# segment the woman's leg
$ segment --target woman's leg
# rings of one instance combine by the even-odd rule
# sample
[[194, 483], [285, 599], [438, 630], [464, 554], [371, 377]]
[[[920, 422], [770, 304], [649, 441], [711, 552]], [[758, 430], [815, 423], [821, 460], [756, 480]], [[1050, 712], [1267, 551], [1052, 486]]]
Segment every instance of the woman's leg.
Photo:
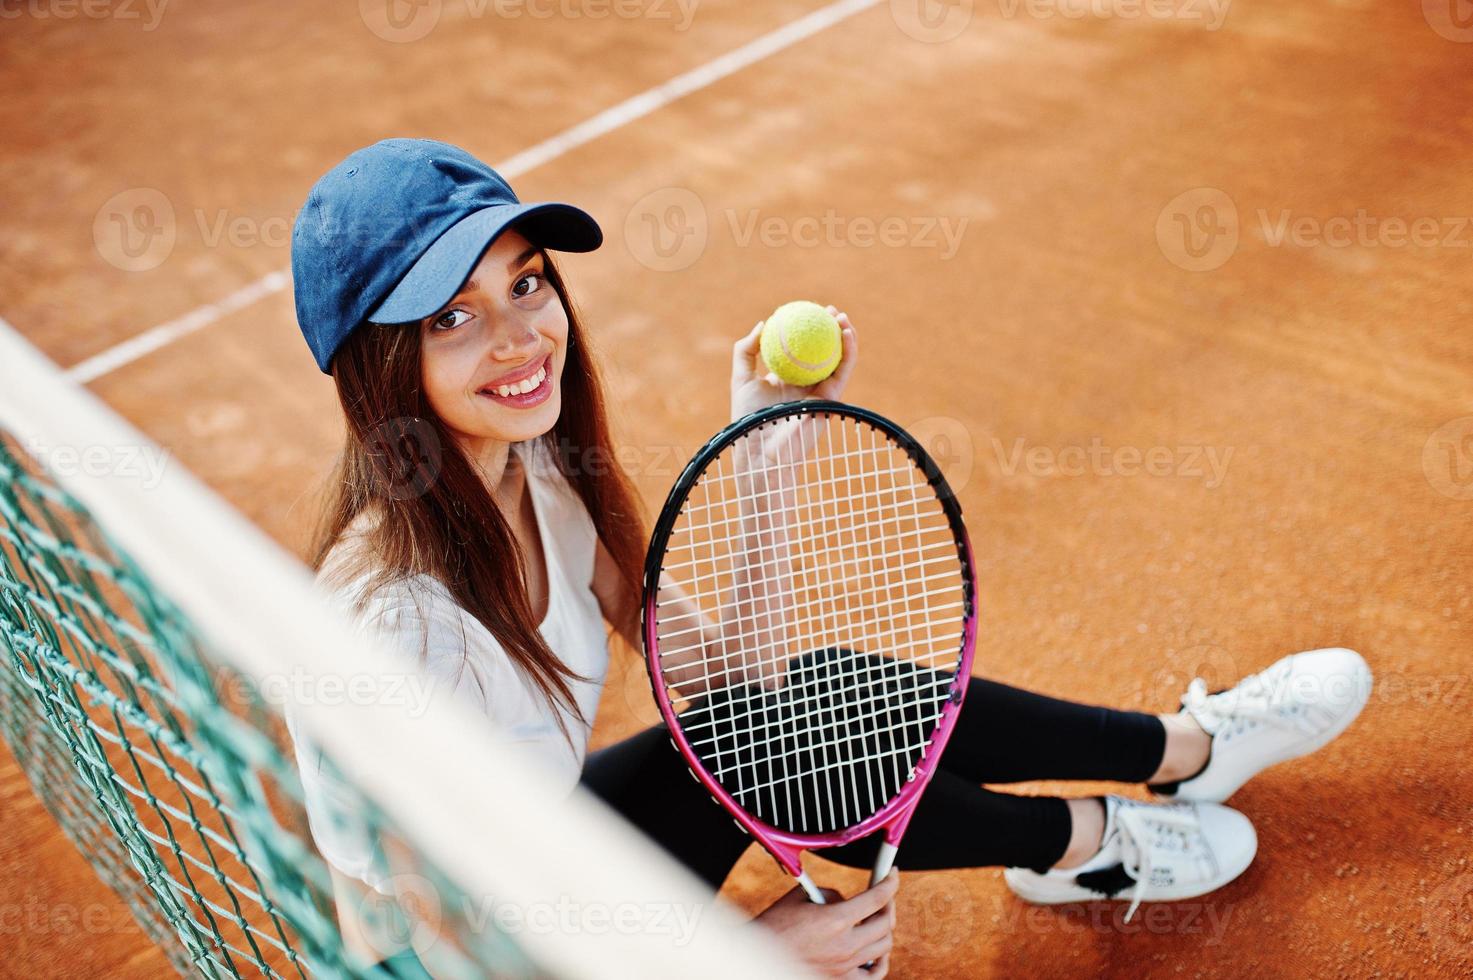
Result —
[[713, 888], [717, 890], [751, 841], [730, 816], [692, 776], [683, 759], [671, 744], [669, 731], [661, 724], [587, 756], [582, 774], [582, 783]]
[[[915, 811], [898, 864], [906, 870], [1007, 865], [1042, 869], [1081, 861], [1097, 850], [1104, 817], [1098, 801], [1019, 796], [988, 791], [976, 784], [1046, 779], [1087, 779], [1143, 781], [1162, 771], [1168, 727], [1155, 715], [1078, 705], [974, 677], [941, 766]], [[588, 756], [582, 782], [710, 885], [717, 889], [751, 840], [693, 778], [661, 725]], [[857, 866], [872, 863], [877, 837], [824, 853]]]
[[972, 679], [941, 764], [943, 769], [978, 783], [1004, 783], [1051, 779], [1152, 782], [1193, 773], [1206, 762], [1209, 739], [1200, 729], [1152, 714], [1093, 706], [1037, 694], [981, 678]]
[[[932, 870], [981, 867], [1026, 867], [1044, 871], [1058, 864], [1069, 848], [1073, 826], [1069, 801], [1051, 797], [1024, 796], [990, 791], [964, 777], [944, 770], [936, 772], [918, 804], [897, 856], [896, 865], [903, 870]], [[853, 843], [819, 852], [825, 857], [853, 867], [872, 868], [882, 835], [877, 834]]]
[[[992, 865], [1045, 869], [1074, 867], [1098, 852], [1105, 828], [1105, 807], [1099, 798], [1069, 799], [1012, 796], [982, 789], [978, 783], [1003, 783], [1047, 779], [1087, 779], [1135, 782], [1160, 779], [1163, 772], [1194, 771], [1204, 765], [1210, 740], [1200, 730], [1172, 724], [1177, 719], [1080, 704], [973, 677], [939, 771], [922, 797], [898, 858], [899, 867], [914, 870]], [[837, 849], [827, 856], [860, 866], [872, 861], [877, 840]]]
[[[690, 775], [685, 763], [670, 743], [667, 728], [659, 725], [590, 755], [583, 770], [582, 783], [716, 890], [752, 840]], [[1071, 837], [1071, 820], [1066, 800], [989, 792], [961, 777], [943, 771], [936, 774], [913, 816], [898, 863], [905, 870], [990, 866], [1051, 867], [1064, 854]], [[856, 866], [872, 866], [879, 837], [823, 852], [825, 857]]]

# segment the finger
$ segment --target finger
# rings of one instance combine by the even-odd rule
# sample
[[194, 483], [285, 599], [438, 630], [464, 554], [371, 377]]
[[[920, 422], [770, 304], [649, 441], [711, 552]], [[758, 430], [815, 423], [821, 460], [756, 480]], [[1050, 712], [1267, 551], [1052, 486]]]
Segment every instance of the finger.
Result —
[[855, 369], [857, 363], [858, 345], [857, 338], [851, 326], [841, 330], [841, 338], [842, 348], [840, 361], [834, 373], [814, 387], [813, 392], [816, 397], [837, 399]]
[[893, 937], [888, 934], [880, 940], [868, 944], [858, 949], [855, 954], [843, 962], [843, 969], [847, 971], [873, 962], [878, 968], [880, 960], [888, 955], [893, 947]]
[[806, 893], [801, 886], [795, 886], [781, 897], [775, 904], [791, 904], [807, 902], [808, 898]]
[[733, 365], [737, 368], [750, 369], [754, 357], [760, 348], [760, 337], [765, 321], [758, 321], [748, 334], [736, 341], [733, 346]]
[[841, 331], [841, 355], [839, 364], [835, 372], [835, 376], [839, 384], [845, 383], [856, 366], [858, 354], [858, 344], [857, 335], [852, 326], [845, 326]]
[[844, 914], [851, 917], [849, 921], [860, 922], [881, 910], [890, 903], [898, 889], [899, 875], [894, 869], [880, 882], [842, 903], [838, 907], [844, 909]]
[[860, 944], [866, 944], [878, 941], [885, 936], [893, 933], [894, 923], [894, 904], [893, 902], [856, 925], [853, 930], [853, 942]]

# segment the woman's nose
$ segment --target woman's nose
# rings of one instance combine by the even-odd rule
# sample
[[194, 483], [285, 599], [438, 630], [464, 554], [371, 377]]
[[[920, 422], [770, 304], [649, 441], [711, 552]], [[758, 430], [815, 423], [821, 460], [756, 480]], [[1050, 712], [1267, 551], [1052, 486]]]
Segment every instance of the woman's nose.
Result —
[[493, 343], [493, 355], [499, 360], [521, 360], [536, 354], [542, 345], [540, 335], [529, 325], [523, 324], [498, 336]]

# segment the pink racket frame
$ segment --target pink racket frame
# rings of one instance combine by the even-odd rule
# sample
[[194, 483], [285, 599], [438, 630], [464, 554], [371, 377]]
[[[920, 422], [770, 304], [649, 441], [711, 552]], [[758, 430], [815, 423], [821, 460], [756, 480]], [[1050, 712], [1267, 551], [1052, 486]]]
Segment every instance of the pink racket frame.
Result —
[[779, 829], [751, 815], [706, 769], [681, 729], [660, 666], [656, 624], [657, 591], [650, 590], [645, 609], [645, 647], [655, 698], [676, 747], [696, 778], [754, 839], [763, 845], [789, 874], [802, 880], [801, 851], [847, 844], [883, 829], [885, 842], [891, 848], [898, 847], [921, 795], [934, 774], [961, 709], [972, 666], [978, 609], [975, 574], [970, 541], [964, 526], [953, 526], [966, 560], [968, 600], [960, 656], [954, 682], [932, 738], [910, 778], [897, 795], [874, 814], [853, 826], [824, 834], [800, 834]]

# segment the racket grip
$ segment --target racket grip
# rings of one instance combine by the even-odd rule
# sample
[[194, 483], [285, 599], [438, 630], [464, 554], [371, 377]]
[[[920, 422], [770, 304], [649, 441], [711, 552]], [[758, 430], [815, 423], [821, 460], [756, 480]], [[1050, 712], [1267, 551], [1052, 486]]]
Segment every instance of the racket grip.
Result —
[[804, 890], [811, 902], [821, 905], [826, 905], [826, 900], [823, 894], [809, 876], [806, 870], [801, 870], [797, 876], [797, 880], [799, 884]]
[[881, 882], [892, 870], [898, 849], [898, 845], [886, 841], [881, 844], [877, 856], [869, 887], [873, 887]]

